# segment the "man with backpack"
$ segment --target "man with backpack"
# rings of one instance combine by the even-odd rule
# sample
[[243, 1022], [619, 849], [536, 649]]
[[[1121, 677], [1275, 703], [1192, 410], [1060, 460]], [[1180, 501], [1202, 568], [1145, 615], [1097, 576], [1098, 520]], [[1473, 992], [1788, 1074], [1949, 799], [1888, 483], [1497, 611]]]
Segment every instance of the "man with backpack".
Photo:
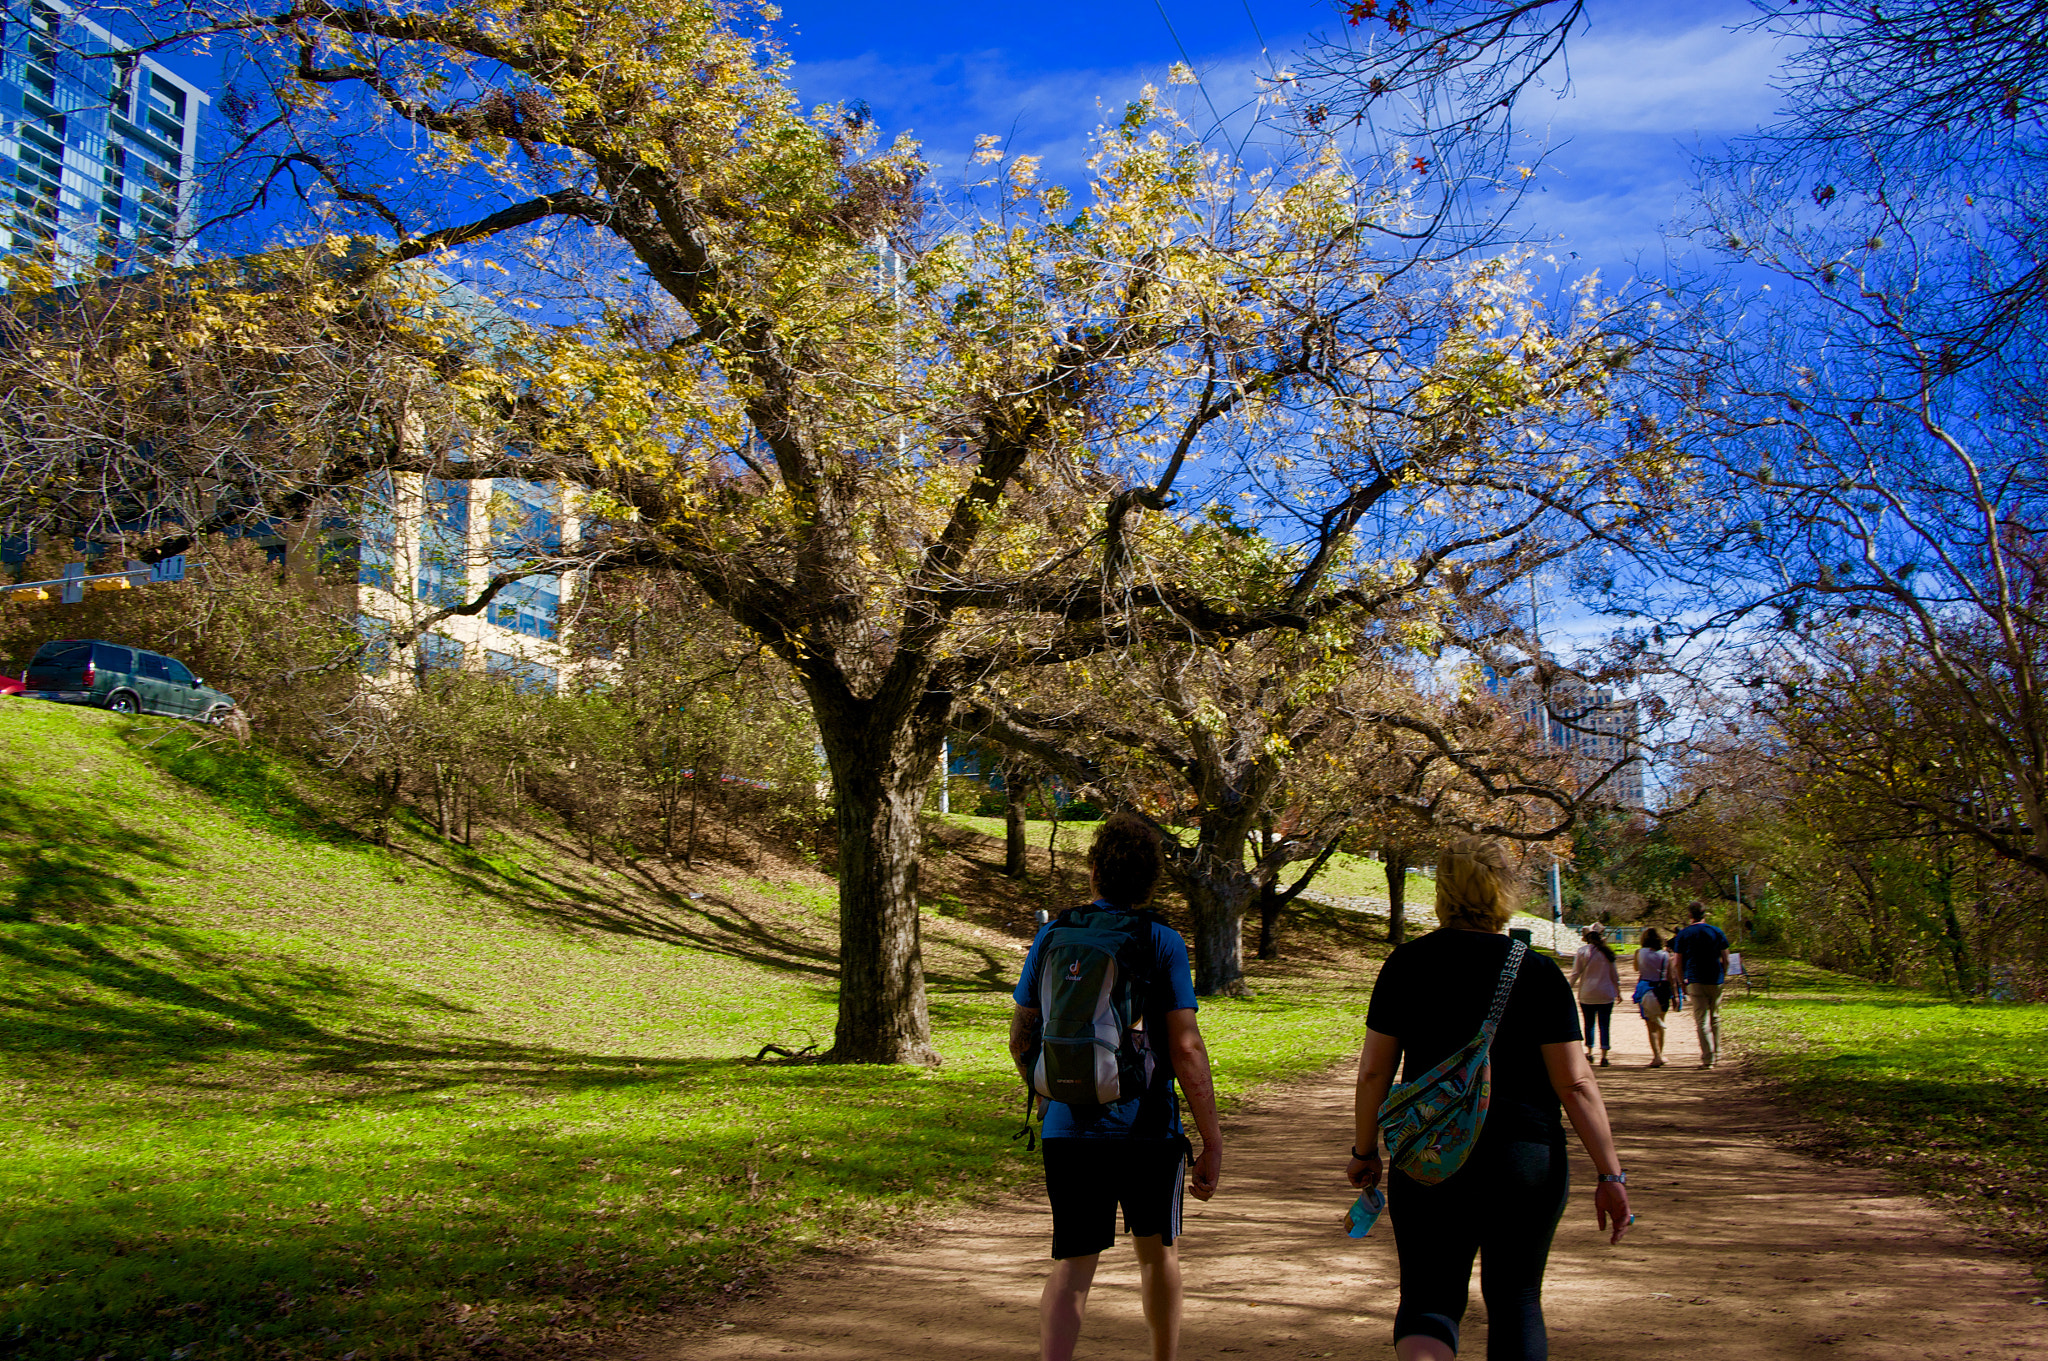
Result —
[[[1039, 931], [1015, 991], [1009, 1048], [1036, 1100], [1044, 1100], [1043, 1150], [1056, 1264], [1041, 1297], [1041, 1360], [1071, 1361], [1099, 1255], [1115, 1242], [1119, 1205], [1139, 1258], [1143, 1307], [1152, 1340], [1152, 1361], [1175, 1361], [1183, 1300], [1175, 1243], [1181, 1232], [1182, 1185], [1192, 1161], [1192, 1193], [1202, 1201], [1215, 1194], [1223, 1152], [1208, 1057], [1198, 1026], [1186, 944], [1179, 934], [1145, 908], [1164, 866], [1158, 832], [1134, 814], [1117, 813], [1100, 828], [1089, 853], [1094, 902], [1062, 913]], [[1175, 1083], [1185, 1094], [1204, 1147], [1197, 1157], [1182, 1130]]]
[[1683, 990], [1692, 1003], [1703, 1068], [1713, 1068], [1718, 1055], [1718, 1024], [1720, 1003], [1729, 961], [1729, 940], [1721, 930], [1706, 921], [1706, 906], [1695, 899], [1687, 909], [1692, 922], [1672, 938], [1671, 948], [1683, 962]]

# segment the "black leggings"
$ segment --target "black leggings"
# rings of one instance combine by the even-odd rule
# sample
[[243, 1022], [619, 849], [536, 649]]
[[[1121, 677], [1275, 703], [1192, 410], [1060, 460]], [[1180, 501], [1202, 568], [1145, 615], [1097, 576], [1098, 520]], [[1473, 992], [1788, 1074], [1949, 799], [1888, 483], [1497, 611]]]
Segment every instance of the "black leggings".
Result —
[[1604, 1050], [1611, 1048], [1611, 1020], [1615, 1003], [1594, 1004], [1581, 1002], [1585, 1046], [1589, 1049], [1594, 1048], [1595, 1028], [1597, 1022], [1599, 1041], [1597, 1048]]
[[1568, 1164], [1562, 1144], [1503, 1142], [1478, 1149], [1462, 1171], [1436, 1186], [1424, 1186], [1395, 1171], [1389, 1179], [1389, 1201], [1400, 1267], [1400, 1302], [1395, 1318], [1394, 1339], [1417, 1335], [1437, 1338], [1456, 1351], [1475, 1252], [1481, 1260], [1481, 1291], [1488, 1315], [1487, 1361], [1546, 1361], [1547, 1337], [1541, 1309], [1541, 1289], [1547, 1255], [1568, 1196]]

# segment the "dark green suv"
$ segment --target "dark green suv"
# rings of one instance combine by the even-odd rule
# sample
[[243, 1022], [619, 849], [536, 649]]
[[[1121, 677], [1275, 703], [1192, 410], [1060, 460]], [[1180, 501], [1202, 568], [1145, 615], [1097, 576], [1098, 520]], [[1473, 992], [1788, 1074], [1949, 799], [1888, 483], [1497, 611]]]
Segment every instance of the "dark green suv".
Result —
[[63, 640], [44, 643], [32, 658], [24, 677], [24, 698], [91, 705], [122, 713], [148, 713], [222, 723], [233, 713], [235, 702], [230, 695], [211, 689], [175, 658], [96, 640]]

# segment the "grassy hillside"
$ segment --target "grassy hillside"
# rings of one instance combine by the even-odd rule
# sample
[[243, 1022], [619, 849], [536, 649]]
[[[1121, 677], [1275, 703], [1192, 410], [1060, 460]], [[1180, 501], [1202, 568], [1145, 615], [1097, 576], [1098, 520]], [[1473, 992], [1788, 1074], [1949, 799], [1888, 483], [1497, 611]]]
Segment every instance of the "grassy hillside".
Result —
[[[0, 703], [0, 1133], [0, 1351], [27, 1358], [561, 1354], [613, 1324], [743, 1291], [793, 1251], [876, 1236], [896, 1220], [1036, 1174], [1010, 1138], [1021, 1103], [1001, 1047], [1008, 996], [1042, 884], [1017, 887], [995, 874], [1002, 848], [963, 830], [934, 841], [924, 941], [941, 1069], [930, 1072], [750, 1063], [762, 1043], [829, 1043], [835, 996], [832, 884], [818, 871], [762, 853], [741, 864], [585, 863], [542, 831], [493, 832], [473, 848], [445, 845], [410, 827], [388, 851], [349, 835], [335, 788], [191, 726], [18, 701]], [[1204, 1020], [1226, 1094], [1329, 1061], [1357, 1040], [1373, 952], [1356, 917], [1308, 914], [1290, 937], [1290, 960], [1253, 968], [1254, 998], [1206, 1005]]]

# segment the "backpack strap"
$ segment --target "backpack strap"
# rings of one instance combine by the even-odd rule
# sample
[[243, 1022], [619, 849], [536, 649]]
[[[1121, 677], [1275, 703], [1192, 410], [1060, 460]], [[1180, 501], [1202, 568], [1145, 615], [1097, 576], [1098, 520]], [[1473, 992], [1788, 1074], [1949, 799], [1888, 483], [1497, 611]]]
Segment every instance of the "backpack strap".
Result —
[[[1149, 988], [1153, 971], [1150, 958], [1127, 959], [1126, 954], [1138, 954], [1143, 952], [1128, 948], [1118, 953], [1119, 964], [1136, 977], [1136, 981]], [[1155, 910], [1147, 907], [1128, 907], [1119, 910], [1137, 926], [1165, 924], [1165, 918]], [[1077, 912], [1101, 910], [1092, 902], [1064, 910], [1049, 921], [1048, 927], [1068, 924], [1072, 915]], [[1134, 947], [1138, 942], [1137, 932], [1133, 931], [1129, 944]]]
[[1520, 940], [1514, 940], [1500, 976], [1488, 1015], [1481, 1030], [1480, 1037], [1485, 1047], [1489, 1048], [1498, 1026], [1503, 1017], [1520, 966], [1528, 951], [1528, 945]]
[[1011, 1136], [1012, 1141], [1019, 1137], [1027, 1137], [1026, 1153], [1034, 1152], [1039, 1144], [1038, 1136], [1032, 1125], [1036, 1093], [1027, 1082], [1026, 1087], [1026, 1102], [1021, 1128]]
[[1141, 933], [1140, 928], [1156, 924], [1164, 925], [1164, 919], [1154, 910], [1147, 908], [1130, 908], [1125, 910], [1134, 921], [1134, 928], [1130, 935], [1129, 951], [1142, 957], [1124, 962], [1138, 982], [1150, 988], [1153, 962], [1148, 953], [1139, 947], [1149, 942], [1149, 936]]

